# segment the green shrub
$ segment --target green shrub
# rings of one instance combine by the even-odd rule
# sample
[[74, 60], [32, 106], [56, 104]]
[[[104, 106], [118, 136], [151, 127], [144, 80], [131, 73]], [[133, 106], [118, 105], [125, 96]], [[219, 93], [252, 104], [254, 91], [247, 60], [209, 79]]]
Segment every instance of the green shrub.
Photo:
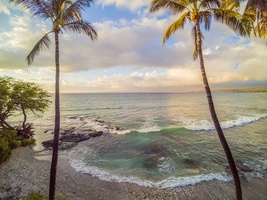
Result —
[[3, 130], [1, 131], [0, 132], [0, 164], [7, 160], [11, 155], [11, 150], [16, 148], [20, 146], [24, 146], [23, 147], [30, 145], [35, 144], [35, 139], [33, 138], [27, 139], [20, 142], [17, 139], [17, 131], [15, 130]]
[[35, 144], [35, 141], [37, 141], [33, 138], [29, 138], [31, 139], [22, 140], [21, 142], [21, 146], [25, 147], [29, 145]]
[[8, 141], [4, 138], [0, 138], [0, 163], [4, 162], [6, 160], [10, 157], [11, 153], [11, 149], [9, 148]]
[[9, 158], [11, 154], [11, 150], [19, 146], [21, 144], [17, 141], [16, 136], [16, 131], [4, 130], [6, 131], [0, 131], [0, 163], [4, 162], [5, 161]]
[[[48, 197], [47, 196], [40, 193], [41, 192], [31, 191], [28, 195], [23, 197], [22, 199], [25, 200], [48, 200]], [[55, 200], [64, 200], [68, 199], [63, 195], [59, 195], [61, 196], [57, 196], [56, 195]]]
[[25, 199], [28, 200], [44, 200], [45, 198], [45, 196], [38, 192], [35, 192], [33, 191], [31, 192], [27, 195]]

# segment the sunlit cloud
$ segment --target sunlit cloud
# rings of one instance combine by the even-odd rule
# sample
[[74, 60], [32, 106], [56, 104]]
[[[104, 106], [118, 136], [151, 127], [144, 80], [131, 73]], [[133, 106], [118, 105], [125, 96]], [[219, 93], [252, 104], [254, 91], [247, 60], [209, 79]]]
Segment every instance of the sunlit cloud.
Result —
[[1, 1], [0, 4], [0, 14], [1, 12], [8, 15], [10, 15], [11, 14], [6, 4], [6, 3]]
[[135, 11], [143, 7], [148, 5], [148, 1], [144, 0], [133, 0], [135, 1], [129, 0], [99, 0], [95, 3], [102, 6], [104, 6], [103, 7], [111, 5], [115, 5], [118, 8], [126, 8], [130, 10]]
[[[166, 16], [162, 13], [148, 14], [147, 1], [102, 0], [95, 3], [105, 9], [109, 9], [109, 6], [115, 6], [119, 9], [126, 9], [136, 14], [136, 18], [131, 19], [122, 17], [118, 20], [107, 19], [93, 24], [99, 36], [97, 41], [91, 41], [88, 37], [65, 32], [60, 35], [60, 61], [62, 88], [62, 92], [80, 92], [153, 91], [175, 91], [188, 90], [201, 87], [202, 83], [198, 60], [194, 61], [192, 57], [194, 48], [191, 34], [192, 24], [187, 24], [183, 30], [179, 30], [162, 46], [162, 37], [164, 32], [173, 21], [177, 19], [177, 16]], [[243, 38], [237, 35], [225, 25], [213, 22], [210, 31], [204, 31], [203, 53], [207, 75], [211, 84], [224, 84], [237, 81], [266, 81], [267, 48], [263, 39]], [[37, 55], [31, 67], [27, 67], [26, 57], [39, 39], [51, 29], [49, 22], [43, 22], [30, 16], [28, 12], [16, 11], [12, 10], [4, 3], [0, 3], [0, 12], [5, 13], [8, 17], [9, 28], [3, 28], [0, 32], [0, 69], [1, 75], [10, 75], [17, 78], [21, 77], [26, 80], [31, 80], [37, 82], [50, 91], [54, 91], [54, 38], [52, 33], [50, 49]], [[8, 15], [4, 8], [14, 13]]]

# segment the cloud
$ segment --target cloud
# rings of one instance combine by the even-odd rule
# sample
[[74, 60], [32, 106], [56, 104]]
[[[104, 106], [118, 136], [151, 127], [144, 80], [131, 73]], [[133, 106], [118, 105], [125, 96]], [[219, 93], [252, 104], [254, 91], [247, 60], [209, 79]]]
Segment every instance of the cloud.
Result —
[[76, 87], [76, 92], [133, 92], [140, 92], [145, 91], [156, 92], [179, 91], [183, 91], [187, 88], [191, 87], [195, 87], [201, 80], [198, 76], [197, 70], [193, 69], [170, 69], [162, 72], [158, 72], [154, 70], [144, 73], [136, 71], [126, 75], [119, 74], [114, 74], [111, 76], [102, 76], [96, 79], [79, 78], [79, 80], [75, 79], [69, 80], [65, 79], [63, 74], [62, 81], [62, 92], [72, 92]]
[[[63, 48], [61, 48], [62, 58], [62, 62], [64, 66], [63, 70], [71, 72], [99, 68], [105, 69], [117, 66], [125, 66], [134, 68], [168, 68], [186, 63], [188, 60], [183, 54], [187, 52], [190, 56], [190, 60], [193, 52], [193, 46], [187, 44], [192, 42], [191, 35], [184, 34], [181, 30], [176, 37], [180, 38], [174, 45], [166, 44], [163, 48], [161, 45], [161, 40], [163, 31], [169, 23], [166, 19], [160, 20], [147, 17], [139, 20], [135, 19], [127, 22], [127, 23], [119, 21], [120, 22], [107, 21], [95, 24], [99, 37], [97, 41], [92, 42], [87, 38], [83, 36], [71, 35], [70, 40], [62, 40], [61, 43]], [[181, 54], [181, 49], [184, 53]], [[80, 52], [75, 54], [74, 52]]]
[[1, 12], [7, 15], [10, 15], [11, 14], [10, 11], [7, 6], [6, 3], [1, 1], [0, 4], [0, 14]]
[[133, 0], [135, 1], [129, 0], [99, 0], [96, 2], [98, 5], [102, 5], [103, 7], [111, 5], [115, 5], [118, 8], [126, 8], [130, 10], [135, 11], [143, 7], [148, 5], [148, 1], [144, 0]]
[[[105, 92], [112, 91], [178, 91], [191, 88], [198, 88], [202, 86], [201, 74], [198, 61], [192, 60], [193, 46], [191, 32], [192, 24], [187, 24], [183, 30], [178, 30], [162, 47], [161, 42], [164, 31], [178, 16], [169, 16], [165, 17], [157, 15], [148, 15], [144, 11], [141, 18], [139, 14], [141, 8], [145, 8], [147, 1], [125, 1], [103, 0], [98, 3], [104, 6], [113, 4], [118, 7], [130, 9], [138, 16], [134, 19], [121, 19], [117, 21], [107, 20], [93, 24], [97, 31], [99, 36], [98, 40], [93, 42], [88, 37], [69, 33], [60, 34], [60, 60], [62, 76], [62, 90], [66, 92], [79, 91], [96, 92], [101, 91]], [[262, 81], [266, 80], [267, 49], [263, 40], [253, 38], [249, 39], [241, 38], [223, 24], [213, 23], [209, 32], [203, 31], [205, 39], [203, 45], [204, 60], [208, 78], [211, 84], [222, 84], [235, 81]], [[13, 74], [6, 69], [19, 69], [13, 73], [18, 77], [23, 73], [24, 78], [37, 77], [49, 77], [47, 82], [39, 79], [33, 79], [51, 91], [53, 90], [54, 68], [54, 54], [53, 35], [51, 35], [51, 45], [50, 50], [41, 52], [34, 60], [33, 67], [28, 70], [25, 58], [39, 39], [51, 29], [50, 25], [36, 19], [34, 21], [28, 13], [18, 14], [13, 14], [8, 16], [11, 29], [3, 28], [0, 34], [0, 66], [1, 72]], [[98, 74], [94, 78], [92, 74], [95, 70]]]
[[[5, 31], [0, 32], [0, 54], [1, 62], [0, 67], [5, 69], [10, 68], [14, 69], [19, 68], [23, 68], [27, 67], [27, 63], [25, 60], [27, 56], [30, 52], [36, 43], [47, 31], [46, 24], [39, 22], [41, 21], [31, 19], [30, 15], [24, 13], [21, 15], [15, 15], [9, 16], [9, 23], [12, 29], [4, 29]], [[41, 59], [42, 63], [36, 66], [43, 66], [41, 67], [50, 66], [54, 63], [51, 59], [51, 55], [47, 52], [43, 52], [43, 59]]]

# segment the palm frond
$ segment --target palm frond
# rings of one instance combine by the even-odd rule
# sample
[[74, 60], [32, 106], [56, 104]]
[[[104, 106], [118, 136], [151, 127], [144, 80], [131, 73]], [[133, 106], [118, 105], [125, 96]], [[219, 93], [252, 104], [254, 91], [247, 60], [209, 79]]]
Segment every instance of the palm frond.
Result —
[[50, 42], [49, 35], [52, 31], [46, 34], [37, 42], [32, 50], [29, 54], [26, 59], [28, 63], [28, 65], [31, 65], [33, 63], [34, 59], [35, 56], [41, 51], [49, 48]]
[[[245, 10], [243, 15], [250, 21], [252, 28], [253, 26], [254, 36], [262, 38], [260, 37], [266, 38], [267, 36], [267, 0], [248, 0]], [[266, 43], [267, 45], [267, 41], [266, 39]]]
[[202, 23], [204, 22], [204, 28], [207, 30], [211, 29], [210, 28], [211, 23], [212, 19], [212, 13], [208, 10], [204, 11], [200, 11], [199, 14], [200, 19], [199, 17], [199, 22]]
[[30, 10], [33, 16], [36, 16], [44, 20], [50, 18], [53, 22], [53, 20], [55, 17], [53, 11], [52, 13], [52, 8], [51, 4], [52, 0], [36, 0], [32, 1], [34, 2], [30, 8]]
[[67, 23], [78, 20], [82, 20], [82, 11], [86, 11], [85, 10], [86, 7], [90, 7], [93, 0], [78, 0], [71, 4], [70, 3], [68, 8], [64, 10], [63, 17], [62, 17], [65, 21], [65, 23]]
[[25, 9], [28, 9], [33, 16], [37, 16], [44, 20], [50, 18], [52, 18], [51, 13], [52, 13], [50, 7], [51, 9], [51, 1], [53, 0], [9, 0], [9, 2], [14, 4], [17, 5], [21, 6]]
[[254, 29], [255, 36], [257, 36], [261, 38], [266, 38], [267, 36], [267, 22], [263, 20], [259, 22], [258, 22], [254, 28]]
[[159, 9], [163, 9], [172, 14], [176, 14], [182, 12], [186, 9], [186, 1], [168, 0], [153, 0], [150, 6], [150, 8], [149, 12], [151, 13], [161, 10]]
[[83, 33], [91, 38], [91, 40], [96, 40], [97, 38], [97, 33], [94, 28], [89, 22], [85, 21], [81, 21], [83, 20], [79, 21], [75, 21], [68, 24], [65, 24], [64, 27], [61, 27], [65, 30], [69, 30], [75, 33], [79, 33], [79, 34]]
[[90, 7], [93, 2], [93, 0], [78, 0], [76, 1], [68, 7], [67, 11], [74, 12], [74, 11], [76, 12], [85, 11], [85, 8]]
[[15, 5], [20, 5], [27, 8], [27, 6], [32, 2], [29, 0], [8, 0], [9, 3], [13, 3]]
[[181, 28], [183, 29], [184, 27], [185, 21], [189, 16], [190, 12], [188, 11], [184, 13], [179, 17], [179, 19], [177, 20], [169, 26], [167, 30], [165, 31], [162, 42], [162, 45], [164, 45], [166, 40], [170, 38], [169, 37], [175, 33], [176, 31], [177, 30]]
[[202, 0], [199, 5], [199, 8], [204, 10], [209, 9], [215, 8], [220, 6], [220, 1], [218, 0]]
[[229, 26], [229, 27], [237, 33], [242, 36], [249, 37], [250, 35], [251, 30], [251, 26], [248, 20], [249, 19], [244, 17], [238, 12], [239, 6], [239, 4], [237, 0], [223, 0], [219, 8], [213, 9], [214, 19]]

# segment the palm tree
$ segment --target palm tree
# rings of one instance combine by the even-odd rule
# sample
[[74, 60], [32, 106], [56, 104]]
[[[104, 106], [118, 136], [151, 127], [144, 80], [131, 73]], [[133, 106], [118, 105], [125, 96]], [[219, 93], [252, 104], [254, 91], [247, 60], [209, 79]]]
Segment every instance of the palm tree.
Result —
[[202, 42], [203, 36], [200, 25], [203, 24], [205, 29], [209, 31], [211, 23], [213, 17], [217, 21], [227, 24], [230, 27], [236, 32], [243, 36], [248, 35], [248, 29], [241, 22], [242, 17], [238, 13], [239, 1], [235, 0], [153, 0], [150, 7], [150, 13], [163, 9], [169, 12], [174, 15], [181, 13], [177, 20], [171, 24], [164, 34], [162, 42], [163, 46], [167, 39], [179, 29], [183, 29], [185, 24], [187, 20], [194, 23], [192, 31], [193, 38], [195, 50], [193, 55], [194, 59], [199, 58], [201, 72], [205, 90], [209, 106], [210, 113], [216, 130], [226, 155], [234, 180], [235, 184], [236, 192], [236, 198], [240, 200], [242, 199], [242, 191], [240, 181], [235, 163], [230, 149], [224, 135], [217, 116], [214, 105], [211, 92], [206, 74], [204, 65], [204, 61], [202, 51]]
[[33, 16], [36, 16], [43, 20], [51, 19], [52, 25], [52, 30], [44, 35], [35, 45], [32, 50], [29, 54], [26, 59], [29, 66], [33, 63], [35, 56], [41, 51], [49, 48], [50, 43], [49, 34], [54, 33], [55, 41], [55, 63], [56, 67], [55, 96], [55, 115], [54, 138], [53, 149], [51, 165], [50, 174], [50, 180], [49, 199], [52, 200], [55, 198], [56, 174], [58, 157], [58, 143], [60, 128], [60, 89], [59, 84], [60, 76], [59, 53], [59, 34], [64, 33], [62, 32], [68, 30], [72, 32], [81, 34], [82, 33], [90, 37], [91, 41], [97, 39], [97, 34], [93, 26], [82, 18], [82, 11], [84, 11], [86, 7], [89, 7], [93, 0], [78, 0], [74, 1], [70, 0], [9, 0], [9, 2], [12, 2], [16, 5], [20, 5], [24, 8], [29, 10]]
[[254, 31], [254, 35], [260, 37], [261, 39], [261, 37], [266, 39], [266, 46], [267, 44], [267, 0], [248, 0], [246, 7], [244, 11], [244, 17], [248, 17], [250, 21]]

